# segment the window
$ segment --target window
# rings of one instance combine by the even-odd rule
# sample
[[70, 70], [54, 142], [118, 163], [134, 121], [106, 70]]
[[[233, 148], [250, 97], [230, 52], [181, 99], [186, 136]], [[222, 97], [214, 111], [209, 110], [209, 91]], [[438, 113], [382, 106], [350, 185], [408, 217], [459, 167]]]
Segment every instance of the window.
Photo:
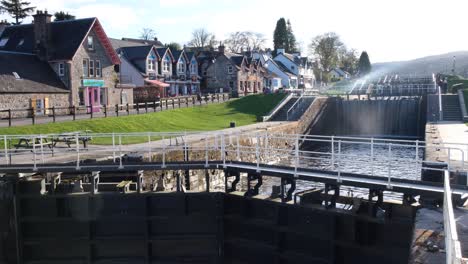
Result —
[[101, 77], [102, 73], [101, 66], [101, 64], [99, 60], [96, 60], [95, 63], [95, 76], [97, 77]]
[[194, 60], [196, 59], [192, 60], [190, 67], [190, 70], [191, 74], [196, 74], [197, 70], [196, 60]]
[[22, 79], [21, 78], [17, 72], [12, 72], [16, 80]]
[[89, 60], [88, 59], [84, 59], [83, 62], [83, 77], [88, 77], [89, 72], [89, 68], [88, 64]]
[[93, 60], [90, 60], [89, 63], [89, 76], [92, 77], [95, 75], [95, 65]]
[[6, 37], [1, 39], [0, 40], [0, 47], [4, 47], [8, 41], [10, 39]]
[[183, 61], [179, 61], [178, 66], [178, 73], [183, 74], [185, 73], [185, 63]]
[[21, 47], [24, 43], [24, 39], [21, 39], [18, 44], [17, 47]]
[[64, 76], [65, 72], [65, 68], [64, 63], [59, 63], [58, 66], [58, 75], [60, 76]]
[[154, 71], [155, 69], [155, 60], [153, 59], [148, 59], [147, 63], [147, 67], [148, 71]]
[[233, 72], [233, 68], [230, 64], [227, 69], [228, 74], [232, 74]]
[[93, 36], [88, 36], [87, 41], [87, 46], [89, 50], [94, 50], [94, 41]]
[[169, 56], [166, 56], [163, 62], [163, 72], [169, 72], [170, 70], [170, 60]]
[[243, 89], [243, 81], [240, 81], [239, 84], [240, 88]]
[[234, 83], [235, 82], [231, 81], [229, 82], [229, 86], [231, 89], [234, 88]]

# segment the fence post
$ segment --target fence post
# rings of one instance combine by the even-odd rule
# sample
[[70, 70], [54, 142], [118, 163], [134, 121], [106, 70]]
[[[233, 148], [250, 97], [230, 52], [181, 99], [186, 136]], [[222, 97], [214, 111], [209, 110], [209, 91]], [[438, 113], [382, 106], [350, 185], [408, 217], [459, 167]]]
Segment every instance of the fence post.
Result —
[[387, 187], [388, 189], [392, 189], [391, 182], [391, 165], [392, 149], [392, 143], [389, 143], [388, 154], [388, 183]]
[[205, 168], [208, 168], [208, 137], [206, 137], [205, 140]]
[[374, 176], [374, 138], [371, 138], [371, 176]]
[[148, 132], [148, 148], [149, 148], [148, 152], [149, 158], [149, 162], [152, 162], [152, 153], [151, 149], [152, 151], [151, 146], [151, 132]]
[[162, 140], [163, 147], [162, 160], [162, 168], [165, 168], [166, 167], [165, 163], [166, 149], [165, 138], [163, 135]]
[[119, 108], [118, 104], [115, 104], [115, 111], [117, 118], [119, 115]]
[[40, 138], [40, 143], [41, 159], [43, 165], [45, 163], [44, 159], [44, 155], [43, 142], [43, 137], [42, 135], [38, 136], [40, 137], [39, 140]]
[[168, 108], [168, 99], [165, 99], [165, 101], [166, 111]]
[[113, 163], [115, 163], [116, 156], [115, 155], [115, 134], [113, 131], [112, 136], [112, 141], [113, 157]]
[[237, 135], [236, 139], [237, 143], [236, 141], [237, 145], [237, 161], [238, 161], [242, 160], [240, 158], [240, 132], [238, 132]]
[[172, 109], [175, 109], [175, 100], [173, 97], [172, 102]]
[[72, 108], [73, 106], [73, 113], [72, 111], [73, 115], [73, 121], [77, 120], [76, 119], [76, 106], [73, 105]]
[[89, 108], [90, 106], [90, 119], [93, 119], [93, 116], [94, 108], [92, 104], [90, 104]]
[[139, 110], [140, 106], [139, 108], [139, 103], [136, 103], [136, 106], [137, 114], [141, 113], [140, 112], [140, 108]]
[[341, 175], [341, 140], [339, 140], [338, 145], [338, 165], [337, 163], [338, 171], [338, 175], [337, 182], [340, 183], [342, 182]]
[[299, 164], [299, 135], [297, 135], [295, 143], [295, 168], [294, 177], [297, 178], [298, 176], [297, 172]]
[[11, 158], [9, 158], [8, 153], [8, 148], [7, 137], [5, 134], [3, 138], [4, 142], [4, 151], [6, 163], [7, 165], [11, 165]]
[[260, 155], [259, 150], [260, 146], [259, 145], [260, 141], [258, 131], [256, 134], [256, 152], [257, 168], [257, 172], [260, 172], [259, 164], [260, 162]]
[[146, 101], [145, 104], [145, 112], [148, 113], [148, 105]]
[[128, 116], [129, 114], [129, 105], [127, 102], [126, 106], [126, 110]]
[[180, 108], [181, 107], [180, 96], [178, 99], [178, 107]]
[[11, 109], [8, 109], [8, 116], [9, 126], [10, 128], [12, 124], [12, 120]]
[[106, 104], [102, 107], [104, 108], [104, 113], [106, 119], [107, 117], [107, 105]]
[[35, 125], [35, 108], [33, 108], [35, 107], [31, 108], [32, 112], [32, 125]]
[[331, 168], [333, 172], [335, 165], [335, 160], [334, 145], [334, 136], [332, 136], [331, 139]]
[[79, 149], [80, 151], [79, 144], [79, 140], [78, 133], [75, 133], [75, 140], [77, 156], [76, 170], [80, 170], [80, 154]]
[[123, 169], [122, 154], [122, 147], [121, 136], [119, 133], [119, 161], [120, 159], [119, 169]]
[[33, 171], [37, 171], [36, 156], [36, 139], [34, 136], [32, 140], [33, 144]]
[[57, 122], [56, 121], [55, 106], [53, 106], [52, 109], [53, 123]]

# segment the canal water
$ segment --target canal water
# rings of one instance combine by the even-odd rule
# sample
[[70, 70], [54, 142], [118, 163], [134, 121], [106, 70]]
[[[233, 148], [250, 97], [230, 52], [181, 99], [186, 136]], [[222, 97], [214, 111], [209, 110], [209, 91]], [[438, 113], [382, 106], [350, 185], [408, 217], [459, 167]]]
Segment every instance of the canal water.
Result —
[[[417, 152], [414, 144], [397, 144], [393, 145], [389, 148], [386, 144], [375, 144], [373, 148], [373, 159], [371, 147], [367, 144], [341, 143], [341, 160], [339, 153], [338, 144], [334, 144], [334, 152], [335, 166], [332, 168], [331, 144], [319, 145], [309, 148], [306, 156], [300, 160], [300, 167], [330, 171], [331, 170], [352, 173], [371, 175], [388, 178], [389, 174], [393, 178], [412, 179], [419, 180], [421, 176], [421, 163], [415, 160], [423, 161], [423, 152], [420, 148]], [[260, 192], [265, 195], [270, 195], [274, 186], [280, 185], [280, 179], [269, 177], [263, 180]], [[306, 181], [297, 181], [296, 192], [323, 187], [323, 184]], [[353, 187], [343, 187], [342, 190], [348, 195], [359, 197], [367, 196], [367, 190]], [[284, 161], [282, 164], [290, 163], [292, 161]], [[388, 193], [387, 196], [395, 196], [394, 194]]]

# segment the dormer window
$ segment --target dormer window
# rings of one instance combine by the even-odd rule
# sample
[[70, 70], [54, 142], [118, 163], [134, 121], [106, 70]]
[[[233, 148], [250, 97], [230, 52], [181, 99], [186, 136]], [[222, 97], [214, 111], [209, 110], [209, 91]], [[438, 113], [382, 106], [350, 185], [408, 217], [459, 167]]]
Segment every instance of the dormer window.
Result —
[[94, 40], [93, 36], [88, 36], [87, 39], [87, 44], [88, 50], [94, 50]]
[[65, 74], [65, 67], [64, 63], [58, 63], [58, 75], [60, 76], [64, 76]]
[[185, 74], [185, 61], [182, 59], [180, 59], [178, 63], [177, 69], [179, 74]]
[[10, 39], [7, 37], [0, 39], [0, 47], [4, 47], [8, 41]]
[[195, 58], [194, 61], [193, 59], [190, 66], [190, 70], [191, 74], [196, 74], [197, 70], [197, 66]]
[[229, 65], [227, 69], [228, 74], [232, 74], [233, 72], [233, 66]]

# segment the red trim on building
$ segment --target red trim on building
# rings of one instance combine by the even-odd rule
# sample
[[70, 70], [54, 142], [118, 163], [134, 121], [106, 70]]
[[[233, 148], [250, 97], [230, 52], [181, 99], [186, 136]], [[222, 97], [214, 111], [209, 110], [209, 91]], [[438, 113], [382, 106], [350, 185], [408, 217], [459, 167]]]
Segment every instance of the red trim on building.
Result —
[[159, 87], [170, 87], [170, 84], [165, 83], [157, 80], [153, 80], [145, 79], [145, 82]]
[[105, 50], [111, 61], [114, 65], [116, 65], [120, 64], [120, 59], [117, 53], [113, 48], [111, 43], [108, 38], [102, 26], [97, 18], [96, 19], [94, 25], [94, 29], [99, 39]]

